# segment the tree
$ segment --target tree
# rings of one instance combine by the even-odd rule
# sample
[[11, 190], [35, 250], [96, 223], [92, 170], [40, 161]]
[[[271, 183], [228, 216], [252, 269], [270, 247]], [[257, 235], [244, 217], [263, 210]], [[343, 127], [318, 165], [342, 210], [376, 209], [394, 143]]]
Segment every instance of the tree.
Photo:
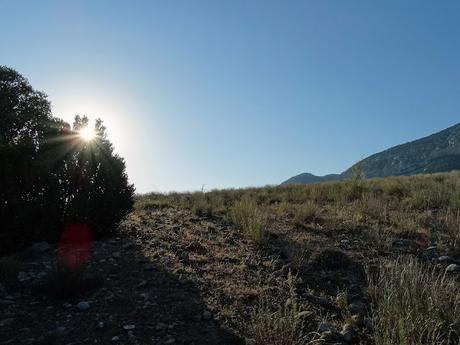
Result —
[[112, 143], [107, 139], [106, 130], [100, 119], [95, 122], [96, 137], [91, 141], [84, 141], [78, 132], [88, 125], [88, 117], [76, 116], [73, 127], [52, 115], [49, 101], [44, 93], [34, 90], [25, 78], [11, 68], [0, 66], [0, 254], [10, 252], [38, 240], [56, 241], [67, 224], [83, 223], [90, 227], [95, 237], [106, 235], [114, 231], [122, 218], [132, 209], [133, 201], [134, 187], [128, 183], [124, 160], [114, 153]]

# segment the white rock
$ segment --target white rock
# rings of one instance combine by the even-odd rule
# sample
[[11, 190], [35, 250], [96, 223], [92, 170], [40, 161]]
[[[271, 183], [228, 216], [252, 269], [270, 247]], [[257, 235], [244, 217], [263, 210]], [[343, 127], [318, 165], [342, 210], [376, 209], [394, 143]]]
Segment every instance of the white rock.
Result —
[[451, 264], [446, 267], [446, 272], [455, 272], [459, 270], [459, 266], [456, 264]]
[[128, 325], [124, 325], [123, 328], [123, 329], [127, 331], [132, 330], [136, 329], [135, 328], [135, 325], [131, 324], [126, 324]]
[[439, 263], [440, 262], [450, 261], [451, 259], [451, 257], [447, 256], [443, 255], [445, 256], [440, 256], [438, 259]]

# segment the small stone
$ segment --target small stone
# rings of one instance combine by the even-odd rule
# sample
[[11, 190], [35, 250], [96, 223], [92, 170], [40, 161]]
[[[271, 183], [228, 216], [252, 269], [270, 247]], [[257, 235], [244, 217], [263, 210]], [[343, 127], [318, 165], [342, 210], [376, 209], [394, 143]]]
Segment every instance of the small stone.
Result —
[[341, 335], [335, 332], [330, 331], [326, 331], [322, 333], [320, 338], [323, 344], [324, 343], [335, 343], [333, 344], [340, 342], [342, 337]]
[[117, 336], [115, 336], [110, 339], [114, 342], [115, 342], [119, 341], [119, 337]]
[[346, 342], [350, 342], [355, 338], [356, 334], [356, 333], [352, 325], [350, 324], [345, 324], [342, 329], [341, 334]]
[[82, 311], [88, 310], [90, 308], [90, 304], [86, 301], [82, 301], [77, 304], [77, 308]]
[[165, 329], [168, 327], [166, 324], [160, 322], [160, 323], [157, 324], [155, 328], [157, 331]]
[[364, 314], [366, 307], [366, 306], [363, 302], [359, 301], [351, 303], [348, 307], [349, 309], [349, 310], [352, 315], [360, 314]]
[[351, 242], [349, 240], [345, 239], [344, 239], [340, 241], [340, 243], [344, 244], [348, 244]]
[[43, 253], [51, 249], [52, 249], [52, 245], [47, 242], [40, 242], [36, 243], [31, 246], [31, 250], [37, 253]]
[[173, 337], [169, 338], [165, 341], [164, 342], [165, 345], [168, 344], [172, 344], [176, 342], [175, 338], [171, 338]]
[[98, 328], [100, 329], [104, 328], [104, 322], [100, 321], [98, 324]]
[[13, 318], [5, 318], [7, 319], [0, 320], [0, 327], [8, 326], [9, 325], [13, 322], [14, 322], [15, 319]]
[[145, 280], [141, 280], [141, 282], [136, 286], [139, 288], [146, 287], [147, 285], [147, 281]]
[[356, 314], [358, 315], [353, 315], [351, 318], [354, 324], [359, 327], [363, 326], [364, 322], [364, 319], [363, 314]]
[[211, 320], [212, 319], [212, 315], [209, 311], [205, 310], [203, 313], [203, 319], [207, 321]]
[[60, 336], [64, 336], [68, 335], [69, 332], [68, 332], [66, 327], [60, 326], [56, 328], [56, 333]]
[[42, 271], [40, 273], [39, 271], [36, 275], [37, 278], [42, 278], [46, 277], [47, 273]]
[[445, 256], [440, 256], [438, 259], [439, 262], [447, 262], [452, 260], [450, 256], [449, 256], [443, 255]]
[[404, 245], [404, 241], [400, 239], [395, 239], [397, 240], [394, 240], [392, 244], [394, 245], [392, 246], [402, 246]]
[[446, 267], [446, 272], [452, 273], [453, 272], [459, 271], [459, 267], [460, 268], [457, 264], [451, 264]]
[[26, 272], [20, 271], [19, 273], [18, 271], [17, 279], [22, 282], [30, 279], [30, 278]]
[[131, 324], [126, 324], [128, 325], [124, 325], [123, 328], [124, 330], [128, 331], [133, 330], [135, 329], [135, 325]]
[[335, 332], [335, 331], [334, 327], [330, 324], [326, 322], [321, 322], [318, 327], [318, 333], [331, 332]]

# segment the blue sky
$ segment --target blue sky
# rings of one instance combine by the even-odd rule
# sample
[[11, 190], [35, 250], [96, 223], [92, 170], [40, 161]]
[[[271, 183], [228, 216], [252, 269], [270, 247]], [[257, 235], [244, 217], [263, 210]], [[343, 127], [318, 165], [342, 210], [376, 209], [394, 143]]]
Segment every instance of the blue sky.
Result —
[[0, 63], [14, 68], [27, 77], [35, 88], [45, 91], [52, 103], [55, 115], [70, 121], [74, 114], [81, 113], [104, 119], [117, 151], [126, 159], [128, 173], [138, 192], [205, 189], [276, 184], [296, 174], [307, 171], [315, 174], [338, 173], [365, 156], [443, 129], [460, 121], [460, 1], [242, 1], [34, 1], [0, 0], [1, 19], [0, 24]]

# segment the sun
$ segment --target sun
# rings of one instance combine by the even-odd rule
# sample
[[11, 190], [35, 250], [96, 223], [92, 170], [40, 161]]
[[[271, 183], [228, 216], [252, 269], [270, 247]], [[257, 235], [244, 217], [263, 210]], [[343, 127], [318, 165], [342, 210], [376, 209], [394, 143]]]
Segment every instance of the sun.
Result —
[[96, 133], [94, 129], [88, 126], [85, 127], [79, 131], [79, 136], [85, 141], [89, 141], [93, 140], [96, 136]]

